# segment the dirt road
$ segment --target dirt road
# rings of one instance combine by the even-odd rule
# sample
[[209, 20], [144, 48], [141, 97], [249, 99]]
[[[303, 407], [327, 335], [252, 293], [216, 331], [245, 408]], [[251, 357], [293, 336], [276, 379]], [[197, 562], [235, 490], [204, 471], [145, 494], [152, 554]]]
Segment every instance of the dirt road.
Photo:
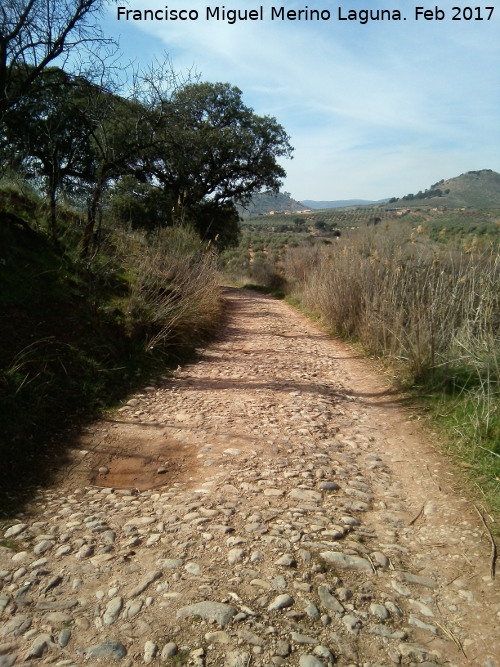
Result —
[[88, 664], [325, 667], [332, 664], [371, 667], [403, 664], [500, 665], [500, 593], [498, 581], [490, 576], [490, 541], [471, 502], [454, 491], [454, 472], [429, 444], [422, 432], [368, 364], [281, 302], [251, 292], [228, 290], [229, 317], [221, 339], [202, 351], [199, 361], [151, 384], [110, 417], [84, 432], [57, 486], [41, 494], [31, 509], [3, 528], [4, 541], [0, 551], [0, 666], [50, 664], [70, 666]]

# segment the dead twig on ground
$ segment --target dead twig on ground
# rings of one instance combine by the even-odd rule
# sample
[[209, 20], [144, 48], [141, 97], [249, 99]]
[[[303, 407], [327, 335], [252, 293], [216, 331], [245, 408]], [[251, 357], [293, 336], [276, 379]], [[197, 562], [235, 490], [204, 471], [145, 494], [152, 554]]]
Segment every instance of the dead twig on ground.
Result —
[[431, 472], [428, 465], [426, 463], [426, 466], [425, 466], [429, 475], [431, 479], [434, 483], [440, 492], [442, 491], [440, 484], [434, 479], [434, 477]]
[[491, 532], [484, 518], [483, 514], [475, 504], [474, 506], [489, 536], [492, 548], [491, 554], [490, 569], [491, 578], [494, 579], [495, 577], [496, 560], [497, 554], [497, 547]]
[[470, 566], [472, 566], [472, 563], [469, 559], [464, 552], [461, 552], [461, 554]]
[[447, 627], [440, 623], [441, 622], [436, 621], [436, 624], [442, 631], [459, 649], [467, 659], [467, 656], [462, 645], [460, 641]]
[[420, 517], [423, 514], [425, 506], [425, 503], [424, 503], [415, 517], [409, 522], [409, 526], [412, 526]]
[[369, 561], [371, 566], [374, 573], [375, 574], [378, 576], [378, 572], [369, 554], [366, 555]]
[[482, 445], [477, 445], [477, 447], [491, 454], [492, 455], [497, 457], [500, 458], [500, 455], [497, 453], [491, 450], [481, 446]]

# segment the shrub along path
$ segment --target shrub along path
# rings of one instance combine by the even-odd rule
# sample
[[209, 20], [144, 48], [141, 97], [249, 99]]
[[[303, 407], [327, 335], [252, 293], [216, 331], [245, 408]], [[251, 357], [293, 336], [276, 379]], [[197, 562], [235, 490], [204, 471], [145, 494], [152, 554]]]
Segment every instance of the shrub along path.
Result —
[[365, 363], [283, 303], [252, 292], [227, 290], [229, 315], [222, 338], [203, 351], [198, 362], [180, 369], [173, 378], [156, 381], [115, 413], [83, 434], [56, 487], [40, 494], [34, 507], [3, 528], [0, 555], [0, 665], [181, 664], [218, 667], [363, 665], [371, 667], [404, 664], [498, 665], [500, 598], [497, 580], [490, 578], [491, 542], [472, 503], [453, 491], [453, 472], [426, 441], [422, 431]]

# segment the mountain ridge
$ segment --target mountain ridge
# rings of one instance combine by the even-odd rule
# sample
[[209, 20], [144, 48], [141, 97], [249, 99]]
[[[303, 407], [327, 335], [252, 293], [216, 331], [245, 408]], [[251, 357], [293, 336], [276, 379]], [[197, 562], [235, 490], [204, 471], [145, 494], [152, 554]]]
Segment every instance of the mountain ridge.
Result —
[[237, 207], [241, 217], [246, 218], [265, 215], [303, 213], [309, 210], [320, 210], [367, 206], [389, 208], [473, 208], [477, 209], [490, 208], [500, 208], [500, 174], [490, 169], [483, 169], [464, 172], [458, 176], [438, 181], [425, 190], [412, 194], [378, 200], [355, 199], [335, 200], [320, 200], [304, 199], [300, 201], [293, 199], [289, 192], [265, 192], [256, 194], [245, 207]]
[[432, 185], [424, 191], [420, 191], [416, 194], [409, 194], [399, 198], [393, 197], [384, 207], [429, 208], [439, 207], [456, 208], [500, 208], [500, 174], [490, 169], [484, 169], [465, 172], [449, 179], [443, 179]]

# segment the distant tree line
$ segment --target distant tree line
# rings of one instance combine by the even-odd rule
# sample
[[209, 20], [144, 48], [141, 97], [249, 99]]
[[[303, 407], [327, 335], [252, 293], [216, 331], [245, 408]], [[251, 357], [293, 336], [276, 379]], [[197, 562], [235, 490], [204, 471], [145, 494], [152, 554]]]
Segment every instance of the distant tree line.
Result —
[[451, 189], [442, 190], [439, 188], [431, 188], [424, 191], [420, 191], [416, 194], [408, 194], [401, 199], [407, 201], [432, 198], [437, 197], [442, 197], [449, 193]]
[[[424, 191], [420, 191], [416, 194], [407, 194], [400, 199], [403, 201], [408, 201], [419, 200], [437, 197], [442, 197], [450, 193], [450, 189], [448, 188], [443, 191], [443, 190], [437, 187], [445, 181], [441, 181], [431, 186], [431, 188]], [[394, 203], [398, 201], [398, 198], [394, 197], [389, 200], [388, 204], [389, 203]]]
[[[277, 191], [286, 172], [277, 160], [291, 155], [292, 150], [285, 129], [271, 116], [259, 116], [243, 103], [241, 90], [227, 83], [205, 83], [190, 74], [183, 78], [175, 73], [167, 59], [140, 73], [129, 70], [125, 78], [111, 45], [98, 31], [98, 16], [105, 2], [98, 0], [11, 0], [0, 8], [0, 156], [2, 170], [14, 170], [33, 182], [47, 196], [52, 237], [59, 236], [57, 209], [60, 198], [70, 198], [85, 208], [86, 218], [81, 240], [81, 254], [86, 257], [97, 250], [104, 207], [130, 225], [151, 228], [163, 225], [190, 224], [202, 235], [223, 247], [238, 240], [239, 216], [235, 206], [249, 201], [252, 194], [262, 189]], [[93, 51], [92, 66], [84, 67], [83, 48]]]

